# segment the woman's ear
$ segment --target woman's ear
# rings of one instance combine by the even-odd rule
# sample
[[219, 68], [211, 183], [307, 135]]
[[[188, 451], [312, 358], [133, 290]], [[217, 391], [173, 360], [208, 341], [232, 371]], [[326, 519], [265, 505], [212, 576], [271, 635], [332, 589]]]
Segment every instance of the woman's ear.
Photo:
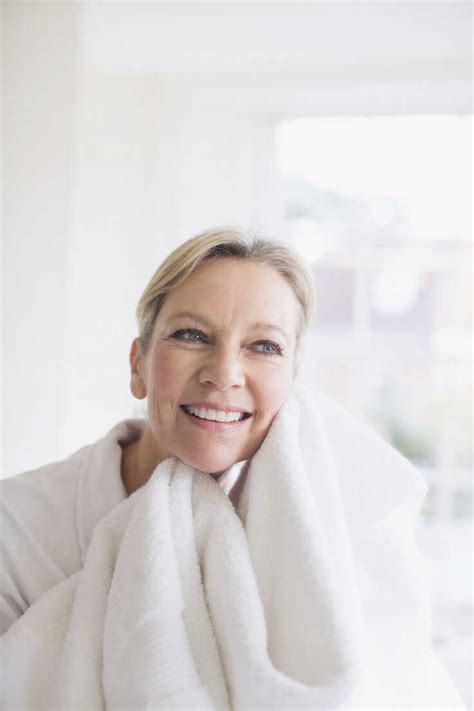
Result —
[[140, 399], [144, 399], [147, 394], [144, 367], [144, 360], [141, 351], [139, 338], [135, 338], [132, 343], [129, 358], [131, 374], [130, 389], [135, 398]]

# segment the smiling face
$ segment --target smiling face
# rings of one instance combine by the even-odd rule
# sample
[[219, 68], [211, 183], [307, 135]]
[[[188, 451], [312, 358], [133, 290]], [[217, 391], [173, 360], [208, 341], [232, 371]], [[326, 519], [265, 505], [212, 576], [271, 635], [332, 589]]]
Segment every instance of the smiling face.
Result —
[[[289, 394], [293, 380], [297, 325], [300, 313], [300, 306], [291, 287], [279, 273], [267, 264], [229, 258], [219, 258], [201, 266], [167, 296], [156, 320], [146, 355], [142, 358], [136, 338], [131, 348], [132, 392], [138, 398], [148, 397], [148, 423], [143, 440], [152, 444], [156, 464], [170, 455], [203, 472], [220, 473], [234, 463], [252, 457], [263, 442], [274, 418]], [[243, 420], [225, 422], [234, 412], [245, 413]]]

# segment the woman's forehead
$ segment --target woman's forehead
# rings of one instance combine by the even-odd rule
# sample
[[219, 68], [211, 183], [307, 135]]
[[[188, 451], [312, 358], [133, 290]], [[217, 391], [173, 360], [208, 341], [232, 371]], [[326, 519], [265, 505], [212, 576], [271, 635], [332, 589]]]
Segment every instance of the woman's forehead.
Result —
[[190, 292], [206, 292], [213, 289], [219, 289], [223, 294], [237, 292], [243, 299], [246, 295], [259, 296], [270, 296], [277, 291], [287, 291], [294, 296], [292, 288], [280, 273], [270, 265], [249, 260], [226, 258], [222, 258], [205, 263], [198, 268], [178, 287], [173, 291]]
[[246, 260], [220, 259], [202, 265], [179, 286], [169, 293], [163, 307], [162, 317], [167, 320], [175, 314], [199, 314], [209, 320], [218, 320], [219, 316], [228, 317], [233, 316], [239, 320], [251, 320], [260, 324], [271, 323], [277, 327], [282, 321], [291, 323], [299, 312], [299, 304], [292, 288], [282, 275], [271, 266]]

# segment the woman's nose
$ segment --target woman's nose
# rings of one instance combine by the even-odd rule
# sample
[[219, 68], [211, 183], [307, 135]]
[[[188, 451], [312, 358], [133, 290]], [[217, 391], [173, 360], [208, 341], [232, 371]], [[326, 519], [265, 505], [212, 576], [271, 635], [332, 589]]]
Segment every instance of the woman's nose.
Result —
[[235, 354], [226, 352], [210, 354], [209, 360], [202, 368], [199, 375], [200, 383], [204, 385], [212, 385], [221, 390], [225, 390], [234, 387], [242, 387], [245, 383], [245, 376], [239, 356]]

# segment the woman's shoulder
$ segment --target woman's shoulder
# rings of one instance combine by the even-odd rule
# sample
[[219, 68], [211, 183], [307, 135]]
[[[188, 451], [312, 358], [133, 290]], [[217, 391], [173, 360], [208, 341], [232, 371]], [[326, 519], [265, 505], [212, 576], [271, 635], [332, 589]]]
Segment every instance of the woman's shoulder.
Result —
[[46, 591], [82, 567], [86, 551], [96, 524], [115, 505], [127, 497], [120, 478], [121, 445], [136, 421], [125, 421], [112, 428], [105, 437], [80, 449], [67, 458], [0, 481], [0, 529], [2, 533], [0, 547], [0, 634]]
[[6, 545], [13, 542], [11, 535], [14, 531], [27, 530], [33, 539], [38, 541], [46, 539], [50, 542], [49, 548], [53, 549], [60, 543], [61, 533], [65, 533], [74, 521], [70, 514], [74, 512], [76, 497], [78, 476], [93, 444], [82, 448], [64, 460], [50, 463], [35, 469], [18, 474], [0, 481], [0, 507], [3, 527], [3, 540]]
[[0, 633], [4, 632], [42, 594], [80, 567], [80, 558], [75, 525], [77, 476], [82, 462], [87, 455], [87, 448], [83, 448], [64, 461], [51, 463], [34, 470], [28, 471], [0, 481], [1, 570], [0, 575]]

